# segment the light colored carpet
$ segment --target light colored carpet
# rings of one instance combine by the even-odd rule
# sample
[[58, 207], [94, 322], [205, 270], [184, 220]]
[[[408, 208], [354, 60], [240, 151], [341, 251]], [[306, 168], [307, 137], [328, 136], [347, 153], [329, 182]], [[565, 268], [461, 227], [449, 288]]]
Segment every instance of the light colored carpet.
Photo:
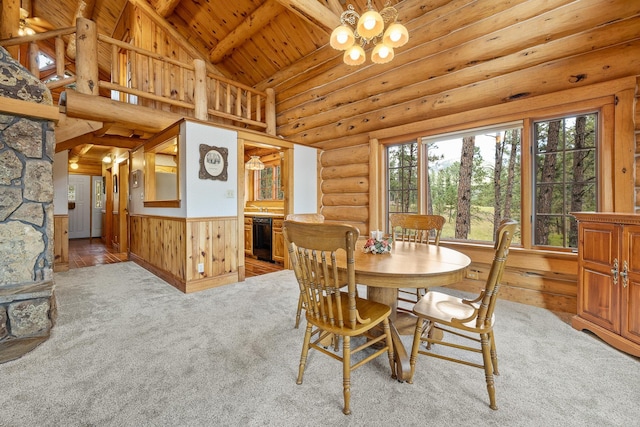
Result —
[[545, 310], [499, 300], [496, 337], [501, 375], [495, 378], [499, 411], [490, 410], [482, 370], [421, 356], [413, 385], [390, 379], [387, 357], [381, 357], [352, 373], [352, 416], [342, 415], [341, 364], [323, 355], [312, 352], [302, 386], [295, 383], [304, 329], [293, 329], [298, 290], [292, 271], [283, 271], [249, 279], [243, 282], [186, 296], [132, 262], [76, 269], [55, 275], [60, 316], [49, 340], [22, 358], [0, 366], [0, 426], [344, 426], [421, 425], [444, 426], [637, 426], [640, 419], [640, 372], [638, 360], [609, 347], [590, 334], [573, 330], [560, 316]]

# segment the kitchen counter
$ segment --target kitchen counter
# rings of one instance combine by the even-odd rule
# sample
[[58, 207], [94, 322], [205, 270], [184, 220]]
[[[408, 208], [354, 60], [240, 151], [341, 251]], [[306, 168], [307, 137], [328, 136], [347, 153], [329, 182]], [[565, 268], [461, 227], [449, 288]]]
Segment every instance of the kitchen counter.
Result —
[[263, 217], [280, 218], [284, 218], [284, 214], [282, 213], [270, 212], [259, 212], [245, 211], [243, 216], [254, 217]]

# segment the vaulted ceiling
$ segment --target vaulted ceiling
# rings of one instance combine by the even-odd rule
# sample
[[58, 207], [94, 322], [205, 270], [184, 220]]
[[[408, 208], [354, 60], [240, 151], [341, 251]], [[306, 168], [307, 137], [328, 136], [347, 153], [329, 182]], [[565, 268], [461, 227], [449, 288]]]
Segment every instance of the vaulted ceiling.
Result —
[[[78, 14], [97, 22], [99, 32], [119, 39], [126, 34], [128, 10], [134, 7], [153, 17], [157, 25], [189, 45], [193, 55], [206, 60], [224, 76], [261, 90], [272, 87], [276, 93], [277, 134], [296, 142], [328, 148], [367, 144], [371, 132], [434, 118], [638, 74], [640, 67], [640, 2], [627, 0], [390, 0], [399, 12], [398, 20], [409, 29], [409, 43], [398, 50], [392, 63], [379, 65], [369, 62], [357, 67], [344, 65], [341, 53], [328, 45], [331, 30], [339, 23], [340, 13], [350, 5], [360, 12], [366, 9], [367, 0], [30, 0], [32, 17], [46, 18], [54, 27], [70, 27]], [[101, 74], [110, 73], [109, 52], [99, 55]], [[372, 0], [378, 10], [385, 6], [385, 0]]]

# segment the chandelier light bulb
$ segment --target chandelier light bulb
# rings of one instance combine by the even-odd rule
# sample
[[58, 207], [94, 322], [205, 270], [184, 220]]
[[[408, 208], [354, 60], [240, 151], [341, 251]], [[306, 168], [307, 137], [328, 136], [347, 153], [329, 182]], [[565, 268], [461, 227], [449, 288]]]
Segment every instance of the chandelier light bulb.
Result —
[[383, 42], [387, 45], [393, 48], [401, 47], [406, 44], [409, 38], [408, 32], [406, 28], [401, 24], [396, 22], [390, 25], [385, 32], [383, 38]]
[[382, 64], [390, 62], [394, 57], [394, 53], [393, 48], [383, 44], [376, 45], [371, 54], [371, 61], [377, 64]]
[[345, 50], [352, 46], [355, 40], [355, 36], [352, 29], [345, 25], [342, 25], [333, 30], [330, 39], [330, 43], [331, 47], [337, 50]]
[[366, 59], [364, 50], [361, 46], [355, 45], [346, 50], [343, 58], [344, 62], [348, 65], [360, 65], [365, 62]]
[[368, 16], [364, 21], [363, 26], [368, 30], [372, 30], [375, 26], [376, 25], [376, 21], [374, 17], [370, 16]]
[[383, 32], [384, 28], [384, 21], [381, 15], [377, 11], [373, 10], [369, 10], [363, 14], [358, 21], [357, 26], [357, 30], [360, 36], [366, 39], [371, 39], [378, 36]]

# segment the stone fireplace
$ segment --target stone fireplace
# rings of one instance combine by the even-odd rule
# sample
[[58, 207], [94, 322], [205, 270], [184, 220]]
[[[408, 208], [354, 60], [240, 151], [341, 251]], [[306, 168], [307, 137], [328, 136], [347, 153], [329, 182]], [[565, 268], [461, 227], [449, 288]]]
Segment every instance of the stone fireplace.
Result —
[[[53, 192], [54, 122], [30, 116], [28, 107], [24, 115], [12, 115], [0, 110], [0, 363], [15, 359], [30, 351], [48, 338], [55, 320], [56, 310], [53, 276]], [[46, 86], [34, 77], [8, 54], [6, 50], [0, 47], [0, 97], [16, 99], [25, 102], [52, 105], [52, 97]]]

